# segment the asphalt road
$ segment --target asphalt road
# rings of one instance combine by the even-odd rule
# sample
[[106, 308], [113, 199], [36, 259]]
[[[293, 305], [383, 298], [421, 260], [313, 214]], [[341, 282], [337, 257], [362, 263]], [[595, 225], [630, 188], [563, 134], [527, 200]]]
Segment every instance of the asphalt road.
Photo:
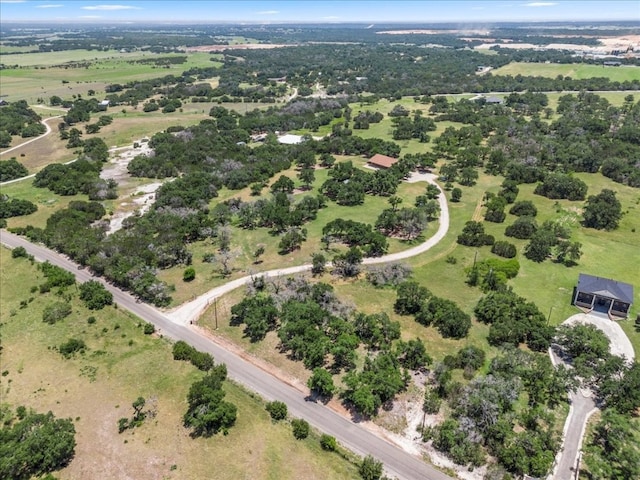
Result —
[[44, 247], [30, 243], [25, 239], [2, 230], [0, 234], [0, 242], [11, 248], [22, 246], [39, 261], [47, 261], [73, 272], [80, 283], [93, 279], [103, 283], [113, 295], [118, 307], [128, 310], [145, 321], [152, 323], [166, 336], [176, 340], [183, 340], [199, 350], [211, 353], [217, 361], [227, 365], [230, 378], [267, 399], [284, 401], [293, 417], [303, 418], [319, 430], [333, 436], [344, 446], [360, 455], [370, 454], [384, 463], [387, 474], [403, 479], [450, 480], [450, 477], [403, 450], [321, 404], [307, 400], [307, 392], [303, 393], [221, 347], [189, 326], [175, 323], [151, 306], [137, 301], [134, 297], [94, 276], [87, 270], [78, 268], [76, 264], [65, 257]]

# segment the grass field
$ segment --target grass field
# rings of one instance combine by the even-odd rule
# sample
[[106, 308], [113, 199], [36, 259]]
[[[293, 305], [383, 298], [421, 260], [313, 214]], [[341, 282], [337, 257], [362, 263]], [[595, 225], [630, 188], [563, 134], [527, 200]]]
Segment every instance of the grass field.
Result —
[[570, 77], [574, 79], [584, 79], [598, 77], [604, 77], [608, 78], [612, 81], [636, 81], [640, 80], [640, 67], [634, 66], [607, 67], [600, 65], [576, 64], [557, 64], [514, 62], [494, 70], [491, 73], [495, 75], [507, 75], [538, 76], [554, 78], [560, 75], [564, 77]]
[[[41, 312], [45, 306], [59, 299], [55, 293], [29, 293], [29, 288], [42, 282], [42, 275], [25, 259], [12, 259], [8, 250], [0, 247], [2, 305], [2, 376], [0, 382], [2, 403], [12, 406], [25, 405], [41, 412], [53, 411], [56, 416], [74, 418], [77, 445], [75, 457], [69, 466], [55, 475], [62, 480], [79, 478], [192, 479], [326, 479], [358, 478], [355, 466], [340, 455], [321, 451], [317, 433], [302, 441], [295, 440], [287, 423], [273, 424], [264, 408], [263, 402], [231, 382], [225, 384], [226, 398], [238, 406], [238, 421], [226, 437], [220, 434], [208, 439], [191, 439], [180, 418], [186, 409], [186, 394], [191, 383], [202, 375], [187, 363], [172, 360], [170, 344], [160, 337], [143, 335], [138, 320], [127, 313], [112, 307], [96, 312], [87, 311], [75, 297], [72, 301], [73, 314], [53, 326], [41, 322]], [[155, 404], [158, 416], [146, 420], [144, 426], [118, 434], [117, 420], [132, 415], [131, 403], [139, 396], [146, 397], [147, 405]], [[71, 337], [84, 339], [89, 349], [86, 353], [66, 360], [52, 348]], [[95, 315], [96, 322], [88, 325], [87, 318]], [[19, 308], [23, 299], [27, 307]]]
[[[174, 54], [131, 53], [80, 51], [71, 52], [31, 53], [13, 55], [1, 57], [9, 65], [23, 65], [16, 68], [7, 68], [2, 71], [2, 93], [12, 101], [24, 99], [31, 104], [36, 103], [38, 98], [47, 100], [54, 95], [69, 99], [73, 94], [86, 96], [91, 88], [98, 97], [103, 96], [106, 85], [114, 83], [124, 84], [131, 81], [163, 77], [170, 74], [179, 75], [184, 71], [194, 67], [203, 67], [220, 66], [219, 62], [210, 60], [215, 57], [207, 53]], [[171, 65], [167, 68], [148, 64], [129, 63], [138, 60], [180, 55], [188, 57], [185, 63]], [[71, 62], [87, 62], [86, 66], [79, 67], [63, 66], [62, 63]]]

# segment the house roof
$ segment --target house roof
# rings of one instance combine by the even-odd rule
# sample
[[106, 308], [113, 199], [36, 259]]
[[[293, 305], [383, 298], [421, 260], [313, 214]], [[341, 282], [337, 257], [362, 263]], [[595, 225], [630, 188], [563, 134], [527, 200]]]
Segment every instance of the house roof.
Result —
[[629, 304], [633, 303], [633, 286], [629, 284], [610, 279], [593, 276], [581, 273], [579, 276], [577, 290], [582, 292], [596, 294], [596, 295], [616, 299]]
[[390, 157], [385, 155], [380, 154], [376, 154], [370, 158], [368, 162], [373, 165], [385, 168], [389, 168], [393, 165], [398, 162], [398, 159]]

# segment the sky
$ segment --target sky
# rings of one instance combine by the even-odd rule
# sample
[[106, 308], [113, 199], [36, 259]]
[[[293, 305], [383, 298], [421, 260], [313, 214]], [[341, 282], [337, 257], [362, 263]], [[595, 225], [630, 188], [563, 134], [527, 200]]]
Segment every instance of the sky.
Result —
[[113, 2], [85, 0], [0, 0], [0, 19], [1, 23], [14, 22], [83, 22], [106, 23], [141, 22], [178, 23], [268, 23], [311, 22], [315, 23], [342, 22], [390, 23], [395, 22], [418, 23], [444, 22], [487, 23], [514, 21], [594, 21], [627, 20], [640, 21], [640, 0], [585, 1], [581, 0], [498, 0], [414, 1], [328, 0], [291, 0], [287, 1], [253, 0], [185, 0], [181, 1], [161, 0], [117, 0]]

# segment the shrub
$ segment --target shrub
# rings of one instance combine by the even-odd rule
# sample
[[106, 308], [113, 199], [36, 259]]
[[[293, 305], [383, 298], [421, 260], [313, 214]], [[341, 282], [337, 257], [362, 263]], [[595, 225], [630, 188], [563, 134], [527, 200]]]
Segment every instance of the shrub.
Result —
[[308, 437], [310, 431], [310, 427], [308, 422], [302, 419], [295, 419], [291, 421], [292, 427], [292, 431], [295, 438], [299, 440], [304, 439]]
[[155, 325], [154, 325], [151, 323], [145, 323], [143, 330], [144, 334], [146, 335], [150, 335], [154, 333], [155, 333]]
[[512, 225], [508, 226], [505, 230], [505, 235], [511, 237], [522, 239], [527, 239], [531, 238], [536, 231], [538, 227], [536, 222], [533, 218], [524, 216], [517, 219]]
[[507, 258], [512, 258], [516, 256], [517, 251], [515, 245], [505, 241], [498, 241], [491, 247], [491, 252], [502, 257]]
[[17, 247], [12, 250], [12, 258], [28, 257], [27, 256], [27, 252], [25, 248], [20, 246], [21, 247]]
[[280, 401], [273, 401], [267, 403], [266, 408], [270, 415], [272, 419], [277, 421], [286, 419], [288, 412], [287, 406], [284, 402]]
[[80, 299], [84, 302], [86, 307], [91, 310], [99, 310], [113, 303], [113, 295], [105, 288], [103, 284], [95, 280], [91, 280], [80, 285]]
[[325, 434], [323, 434], [320, 439], [320, 444], [322, 449], [326, 451], [336, 451], [337, 449], [337, 442], [335, 438], [335, 437]]
[[193, 267], [189, 267], [184, 270], [183, 275], [183, 281], [185, 282], [189, 282], [194, 280], [196, 276], [196, 273], [194, 268]]
[[63, 319], [72, 313], [72, 309], [70, 303], [60, 302], [56, 302], [45, 307], [42, 318], [45, 323], [53, 324]]
[[95, 316], [91, 316], [87, 318], [87, 323], [91, 325], [96, 323], [96, 319]]
[[80, 339], [71, 338], [66, 342], [60, 345], [59, 350], [62, 355], [66, 358], [69, 358], [78, 352], [83, 353], [86, 349], [86, 345], [84, 341]]
[[363, 480], [379, 480], [383, 473], [383, 467], [382, 463], [370, 455], [367, 455], [363, 460], [359, 468], [359, 474]]
[[389, 263], [381, 265], [369, 267], [366, 274], [367, 280], [373, 285], [379, 287], [387, 285], [398, 285], [408, 278], [412, 273], [411, 267], [405, 264], [397, 263]]
[[532, 201], [525, 200], [527, 201], [519, 201], [514, 204], [508, 212], [513, 215], [520, 216], [535, 217], [537, 214], [537, 209]]

